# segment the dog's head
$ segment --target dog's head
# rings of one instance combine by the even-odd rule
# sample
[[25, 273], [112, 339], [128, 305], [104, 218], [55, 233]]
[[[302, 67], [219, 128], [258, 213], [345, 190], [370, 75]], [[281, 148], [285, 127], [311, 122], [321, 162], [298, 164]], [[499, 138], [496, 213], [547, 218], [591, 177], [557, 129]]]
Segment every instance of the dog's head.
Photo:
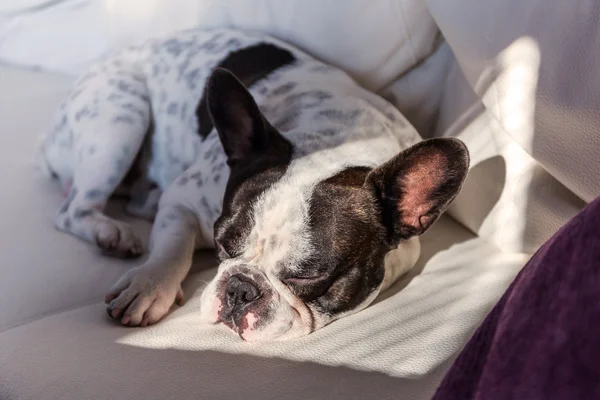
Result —
[[207, 85], [209, 110], [228, 159], [230, 175], [224, 198], [222, 214], [215, 225], [215, 239], [220, 264], [217, 275], [204, 291], [201, 312], [213, 323], [224, 323], [246, 340], [285, 339], [305, 335], [344, 315], [358, 311], [372, 302], [381, 288], [385, 271], [385, 256], [411, 237], [421, 235], [433, 224], [458, 193], [468, 170], [468, 152], [462, 142], [454, 139], [435, 139], [422, 142], [404, 151], [377, 168], [357, 167], [348, 168], [319, 182], [306, 185], [293, 172], [293, 146], [265, 119], [251, 95], [233, 75], [222, 69], [216, 69]]

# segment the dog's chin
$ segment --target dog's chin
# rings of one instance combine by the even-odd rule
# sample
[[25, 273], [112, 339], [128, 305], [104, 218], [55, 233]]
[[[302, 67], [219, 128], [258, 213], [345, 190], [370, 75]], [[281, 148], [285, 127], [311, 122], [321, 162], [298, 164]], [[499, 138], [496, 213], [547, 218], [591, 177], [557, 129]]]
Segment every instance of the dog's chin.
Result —
[[[239, 337], [245, 341], [250, 342], [262, 342], [288, 340], [303, 336], [309, 333], [299, 325], [300, 321], [293, 319], [286, 321], [278, 321], [262, 326], [259, 321], [253, 313], [249, 313], [244, 317], [248, 322], [245, 328], [237, 330]], [[262, 327], [257, 329], [252, 326], [260, 326]], [[238, 327], [233, 327], [234, 331]]]
[[294, 310], [276, 310], [272, 317], [262, 318], [253, 312], [248, 312], [242, 317], [235, 320], [222, 321], [218, 319], [213, 323], [217, 324], [221, 323], [225, 325], [229, 328], [243, 340], [249, 342], [257, 342], [280, 341], [289, 340], [308, 335], [311, 331], [310, 324], [306, 324]]
[[258, 313], [250, 312], [239, 318], [235, 319], [223, 320], [221, 317], [222, 303], [218, 298], [214, 297], [203, 303], [208, 306], [203, 307], [200, 314], [203, 320], [207, 323], [215, 325], [222, 324], [226, 326], [243, 340], [249, 342], [257, 342], [278, 341], [295, 339], [309, 334], [312, 330], [312, 323], [304, 318], [290, 306], [280, 306], [266, 315], [268, 317], [260, 317]]
[[206, 287], [201, 296], [200, 303], [200, 317], [207, 324], [224, 324], [235, 334], [245, 341], [251, 342], [288, 340], [306, 336], [314, 330], [315, 322], [312, 314], [306, 305], [297, 298], [286, 293], [281, 293], [274, 290], [268, 302], [265, 302], [264, 307], [255, 308], [233, 318], [225, 316], [223, 312], [223, 303], [217, 289], [217, 280], [215, 279]]

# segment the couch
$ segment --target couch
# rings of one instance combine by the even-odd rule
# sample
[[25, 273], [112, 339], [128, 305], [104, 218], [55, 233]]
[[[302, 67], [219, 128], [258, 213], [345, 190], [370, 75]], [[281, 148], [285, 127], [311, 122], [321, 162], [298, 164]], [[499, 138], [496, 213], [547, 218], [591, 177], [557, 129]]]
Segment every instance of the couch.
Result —
[[[0, 169], [2, 207], [0, 275], [0, 400], [141, 399], [429, 399], [459, 351], [534, 251], [576, 212], [600, 193], [598, 115], [596, 64], [600, 51], [591, 49], [597, 36], [593, 23], [600, 15], [600, 8], [583, 0], [549, 6], [541, 0], [424, 0], [344, 1], [299, 0], [295, 1], [175, 0], [130, 1], [31, 0], [0, 8]], [[210, 252], [199, 252], [184, 290], [187, 301], [159, 324], [146, 328], [126, 328], [113, 323], [106, 314], [102, 295], [123, 272], [141, 262], [103, 257], [92, 246], [55, 231], [50, 220], [63, 199], [59, 187], [43, 178], [33, 167], [33, 150], [38, 134], [47, 128], [59, 101], [66, 95], [76, 74], [114, 48], [175, 29], [216, 25], [264, 30], [348, 71], [357, 81], [394, 103], [423, 137], [459, 136], [471, 150], [472, 166], [465, 187], [449, 211], [421, 238], [422, 254], [416, 267], [363, 311], [296, 341], [267, 343], [245, 343], [222, 327], [202, 325], [196, 311], [203, 284], [213, 276], [215, 262]], [[132, 222], [142, 237], [148, 238], [150, 224], [122, 215], [123, 205], [115, 201], [109, 212]]]

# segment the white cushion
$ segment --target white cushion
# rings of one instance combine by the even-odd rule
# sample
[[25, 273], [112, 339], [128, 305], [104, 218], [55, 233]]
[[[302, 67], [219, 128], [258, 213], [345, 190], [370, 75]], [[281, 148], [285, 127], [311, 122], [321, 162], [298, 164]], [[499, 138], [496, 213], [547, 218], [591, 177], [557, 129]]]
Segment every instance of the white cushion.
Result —
[[505, 251], [533, 253], [559, 228], [586, 204], [552, 176], [515, 141], [507, 134], [493, 114], [479, 99], [465, 79], [455, 59], [450, 65], [447, 82], [441, 104], [437, 130], [437, 136], [447, 135], [458, 137], [466, 143], [470, 150], [471, 158], [471, 169], [463, 188], [449, 210], [449, 214], [480, 236], [492, 241]]
[[20, 13], [0, 15], [0, 63], [14, 64], [26, 67], [72, 74], [78, 74], [86, 70], [90, 64], [106, 53], [111, 46], [107, 22], [108, 15], [104, 11], [103, 1], [85, 0], [67, 0], [58, 2], [52, 1], [44, 7], [20, 10]]
[[[147, 328], [125, 328], [112, 323], [106, 315], [104, 305], [96, 304], [46, 318], [0, 333], [0, 398], [60, 400], [69, 399], [213, 399], [255, 398], [274, 399], [348, 399], [389, 398], [413, 400], [430, 399], [452, 359], [503, 292], [525, 260], [520, 256], [505, 254], [480, 239], [474, 239], [454, 222], [443, 218], [424, 242], [426, 264], [419, 276], [406, 278], [389, 293], [387, 298], [357, 314], [343, 319], [302, 339], [287, 342], [253, 343], [243, 342], [225, 327], [204, 326], [196, 313], [198, 294], [160, 324]], [[193, 276], [184, 288], [188, 296], [215, 272], [208, 271]], [[103, 268], [98, 263], [84, 268]], [[65, 259], [67, 263], [77, 264], [75, 260]]]
[[582, 1], [553, 4], [550, 8], [545, 1], [494, 0], [484, 3], [473, 0], [428, 0], [430, 9], [455, 56], [445, 89], [437, 135], [455, 135], [466, 141], [473, 155], [472, 172], [463, 191], [452, 207], [452, 215], [475, 232], [494, 241], [505, 250], [533, 252], [562, 225], [588, 202], [600, 194], [600, 182], [595, 171], [600, 170], [600, 136], [597, 132], [600, 125], [600, 73], [597, 68], [600, 54], [589, 27], [595, 25], [600, 15], [598, 8], [591, 9]]
[[53, 0], [3, 0], [0, 4], [0, 16], [5, 15], [12, 15], [29, 11], [46, 6], [51, 5], [56, 2]]
[[369, 89], [378, 90], [411, 68], [432, 51], [437, 30], [423, 0], [378, 0], [367, 2], [360, 0], [331, 1], [313, 0], [256, 0], [251, 2], [243, 0], [107, 0], [100, 1], [71, 0], [53, 7], [14, 18], [4, 29], [0, 29], [0, 60], [69, 73], [80, 73], [92, 62], [113, 49], [152, 37], [165, 35], [177, 30], [195, 27], [209, 27], [230, 26], [244, 29], [264, 31], [298, 46], [327, 62], [345, 69]]
[[407, 119], [416, 129], [423, 138], [431, 138], [435, 133], [438, 122], [441, 103], [445, 93], [443, 89], [446, 81], [448, 68], [453, 56], [449, 47], [445, 41], [441, 41], [435, 51], [421, 63], [382, 89], [378, 93], [392, 103]]
[[[100, 303], [104, 292], [124, 270], [138, 262], [125, 262], [101, 256], [92, 246], [53, 229], [50, 219], [62, 200], [57, 186], [43, 180], [33, 169], [33, 151], [36, 135], [47, 126], [59, 99], [65, 94], [70, 80], [51, 75], [0, 69], [0, 85], [11, 97], [0, 102], [0, 169], [11, 172], [2, 175], [2, 198], [0, 234], [3, 238], [0, 271], [0, 398], [23, 399], [66, 399], [235, 398], [240, 391], [265, 398], [397, 398], [398, 392], [412, 400], [429, 399], [451, 358], [458, 351], [525, 262], [523, 255], [503, 253], [495, 246], [472, 234], [445, 216], [422, 239], [422, 256], [417, 267], [367, 310], [341, 320], [301, 340], [249, 345], [222, 327], [203, 325], [197, 315], [198, 288], [214, 274], [214, 270], [195, 273], [184, 285], [188, 303], [157, 326], [146, 329], [128, 329], [112, 324]], [[209, 258], [197, 257], [196, 270], [212, 265]], [[142, 222], [137, 228], [147, 236], [148, 225]]]
[[600, 170], [600, 136], [597, 131], [600, 124], [600, 49], [597, 42], [597, 23], [600, 17], [600, 9], [595, 2], [576, 0], [565, 2], [553, 2], [551, 6], [545, 0], [491, 0], [484, 3], [477, 0], [428, 0], [431, 11], [456, 55], [458, 62], [468, 81], [500, 124], [503, 130], [558, 180], [582, 199], [588, 202], [600, 195], [600, 180], [595, 172]]
[[[158, 349], [120, 343], [123, 338], [135, 333], [135, 329], [120, 328], [108, 322], [101, 305], [92, 305], [35, 322], [0, 334], [0, 398], [8, 400], [79, 400], [83, 399], [104, 400], [126, 399], [131, 400], [233, 400], [250, 399], [273, 400], [299, 400], [316, 399], [339, 400], [388, 399], [409, 400], [429, 400], [448, 367], [448, 362], [427, 376], [419, 379], [401, 378], [363, 369], [355, 369], [340, 365], [333, 367], [315, 362], [298, 362], [285, 357], [263, 357], [245, 353], [232, 353], [218, 350], [190, 351], [175, 347]], [[331, 341], [329, 345], [334, 348], [344, 344]]]

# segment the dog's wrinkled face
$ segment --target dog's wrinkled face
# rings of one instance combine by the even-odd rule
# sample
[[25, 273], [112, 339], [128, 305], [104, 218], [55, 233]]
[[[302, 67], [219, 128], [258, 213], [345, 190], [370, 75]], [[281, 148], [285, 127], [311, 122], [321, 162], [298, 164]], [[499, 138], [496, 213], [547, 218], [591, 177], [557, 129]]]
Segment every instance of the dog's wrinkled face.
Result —
[[215, 225], [215, 241], [221, 263], [217, 275], [204, 291], [201, 312], [211, 323], [224, 323], [246, 340], [288, 339], [308, 334], [336, 319], [366, 307], [378, 294], [384, 279], [386, 254], [396, 249], [403, 242], [426, 231], [447, 207], [459, 191], [468, 169], [468, 153], [461, 141], [450, 139], [434, 139], [417, 144], [376, 169], [358, 166], [348, 168], [316, 183], [307, 178], [312, 172], [302, 165], [302, 160], [292, 160], [293, 146], [265, 120], [250, 94], [236, 78], [225, 70], [216, 69], [208, 83], [207, 90], [210, 113], [227, 155], [231, 171], [224, 199], [222, 215]]

